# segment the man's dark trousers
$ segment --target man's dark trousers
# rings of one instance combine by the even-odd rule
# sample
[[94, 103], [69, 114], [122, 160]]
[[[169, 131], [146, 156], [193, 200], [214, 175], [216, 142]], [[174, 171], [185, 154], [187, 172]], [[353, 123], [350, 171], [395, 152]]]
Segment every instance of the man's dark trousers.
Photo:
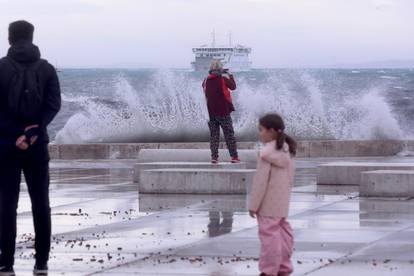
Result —
[[18, 149], [15, 145], [2, 143], [0, 142], [0, 237], [1, 265], [14, 265], [14, 257], [16, 241], [16, 220], [21, 178], [21, 173], [23, 172], [26, 180], [27, 186], [31, 201], [35, 232], [35, 239], [36, 261], [39, 263], [47, 262], [49, 256], [51, 231], [51, 215], [49, 199], [49, 157], [47, 143], [37, 143], [30, 147], [25, 151]]

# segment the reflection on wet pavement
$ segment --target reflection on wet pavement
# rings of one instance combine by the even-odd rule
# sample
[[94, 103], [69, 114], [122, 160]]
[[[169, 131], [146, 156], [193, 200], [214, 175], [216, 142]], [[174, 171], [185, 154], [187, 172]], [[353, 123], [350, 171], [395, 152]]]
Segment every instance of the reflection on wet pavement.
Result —
[[[249, 217], [245, 209], [246, 201], [245, 196], [157, 195], [138, 195], [137, 185], [132, 182], [132, 170], [133, 160], [73, 161], [54, 161], [51, 165], [51, 199], [53, 218], [53, 231], [52, 252], [50, 264], [51, 275], [258, 275], [257, 260], [259, 250], [256, 222]], [[401, 199], [359, 198], [355, 187], [316, 187], [315, 182], [315, 165], [335, 159], [300, 159], [298, 163], [296, 186], [292, 195], [290, 220], [295, 232], [294, 275], [385, 275], [414, 275], [414, 200], [409, 198]], [[30, 275], [33, 264], [33, 229], [28, 196], [24, 188], [19, 205], [17, 258], [16, 265], [17, 275]], [[413, 162], [410, 158], [393, 158], [392, 161]], [[391, 158], [385, 158], [379, 161], [389, 162]], [[373, 158], [360, 158], [362, 162]]]

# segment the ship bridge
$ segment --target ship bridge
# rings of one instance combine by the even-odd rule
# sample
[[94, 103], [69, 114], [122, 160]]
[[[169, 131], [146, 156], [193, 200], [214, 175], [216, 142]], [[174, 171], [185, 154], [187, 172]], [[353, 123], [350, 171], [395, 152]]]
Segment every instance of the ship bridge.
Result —
[[251, 69], [251, 63], [249, 59], [249, 54], [251, 53], [252, 49], [239, 44], [237, 45], [232, 45], [230, 37], [229, 41], [229, 45], [215, 45], [215, 38], [213, 35], [213, 41], [211, 45], [203, 45], [199, 47], [192, 48], [192, 51], [195, 56], [195, 60], [191, 63], [194, 70], [199, 71], [204, 71], [208, 70], [213, 59], [218, 59], [222, 62], [225, 67], [230, 69], [234, 71], [247, 71]]

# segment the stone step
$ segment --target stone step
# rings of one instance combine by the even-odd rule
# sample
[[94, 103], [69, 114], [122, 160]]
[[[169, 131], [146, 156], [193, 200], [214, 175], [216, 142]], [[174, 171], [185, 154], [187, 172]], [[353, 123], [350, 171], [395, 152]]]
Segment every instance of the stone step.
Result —
[[332, 163], [325, 164], [318, 166], [317, 173], [317, 184], [319, 185], [323, 184], [332, 185], [360, 185], [361, 177], [361, 173], [366, 171], [383, 170], [414, 170], [414, 163], [401, 163], [359, 162], [334, 162]]
[[360, 191], [360, 196], [383, 197], [414, 197], [414, 170], [377, 170], [375, 171], [369, 171], [361, 173], [361, 182], [359, 187]]
[[[211, 151], [207, 149], [142, 149], [139, 153], [137, 163], [167, 162], [211, 162]], [[240, 159], [247, 164], [247, 168], [251, 168], [252, 169], [256, 167], [258, 151], [254, 150], [240, 150], [238, 151]], [[231, 160], [228, 151], [223, 149], [219, 150], [220, 161], [227, 162]]]
[[243, 169], [159, 169], [157, 170], [146, 170], [141, 172], [139, 184], [139, 193], [168, 194], [246, 194], [248, 187], [252, 182], [255, 170]]
[[235, 164], [228, 162], [222, 162], [217, 164], [213, 164], [210, 162], [151, 162], [149, 163], [138, 163], [134, 165], [134, 181], [135, 183], [139, 182], [140, 176], [140, 172], [145, 170], [164, 169], [174, 168], [203, 169], [246, 169], [246, 163], [241, 163]]

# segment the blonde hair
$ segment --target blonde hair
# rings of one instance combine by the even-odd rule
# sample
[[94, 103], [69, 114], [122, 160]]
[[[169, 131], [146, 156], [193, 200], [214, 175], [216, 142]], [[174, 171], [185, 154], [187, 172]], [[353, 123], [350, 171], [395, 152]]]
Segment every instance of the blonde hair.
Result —
[[219, 70], [223, 69], [223, 65], [221, 61], [218, 59], [213, 59], [211, 63], [210, 70]]

